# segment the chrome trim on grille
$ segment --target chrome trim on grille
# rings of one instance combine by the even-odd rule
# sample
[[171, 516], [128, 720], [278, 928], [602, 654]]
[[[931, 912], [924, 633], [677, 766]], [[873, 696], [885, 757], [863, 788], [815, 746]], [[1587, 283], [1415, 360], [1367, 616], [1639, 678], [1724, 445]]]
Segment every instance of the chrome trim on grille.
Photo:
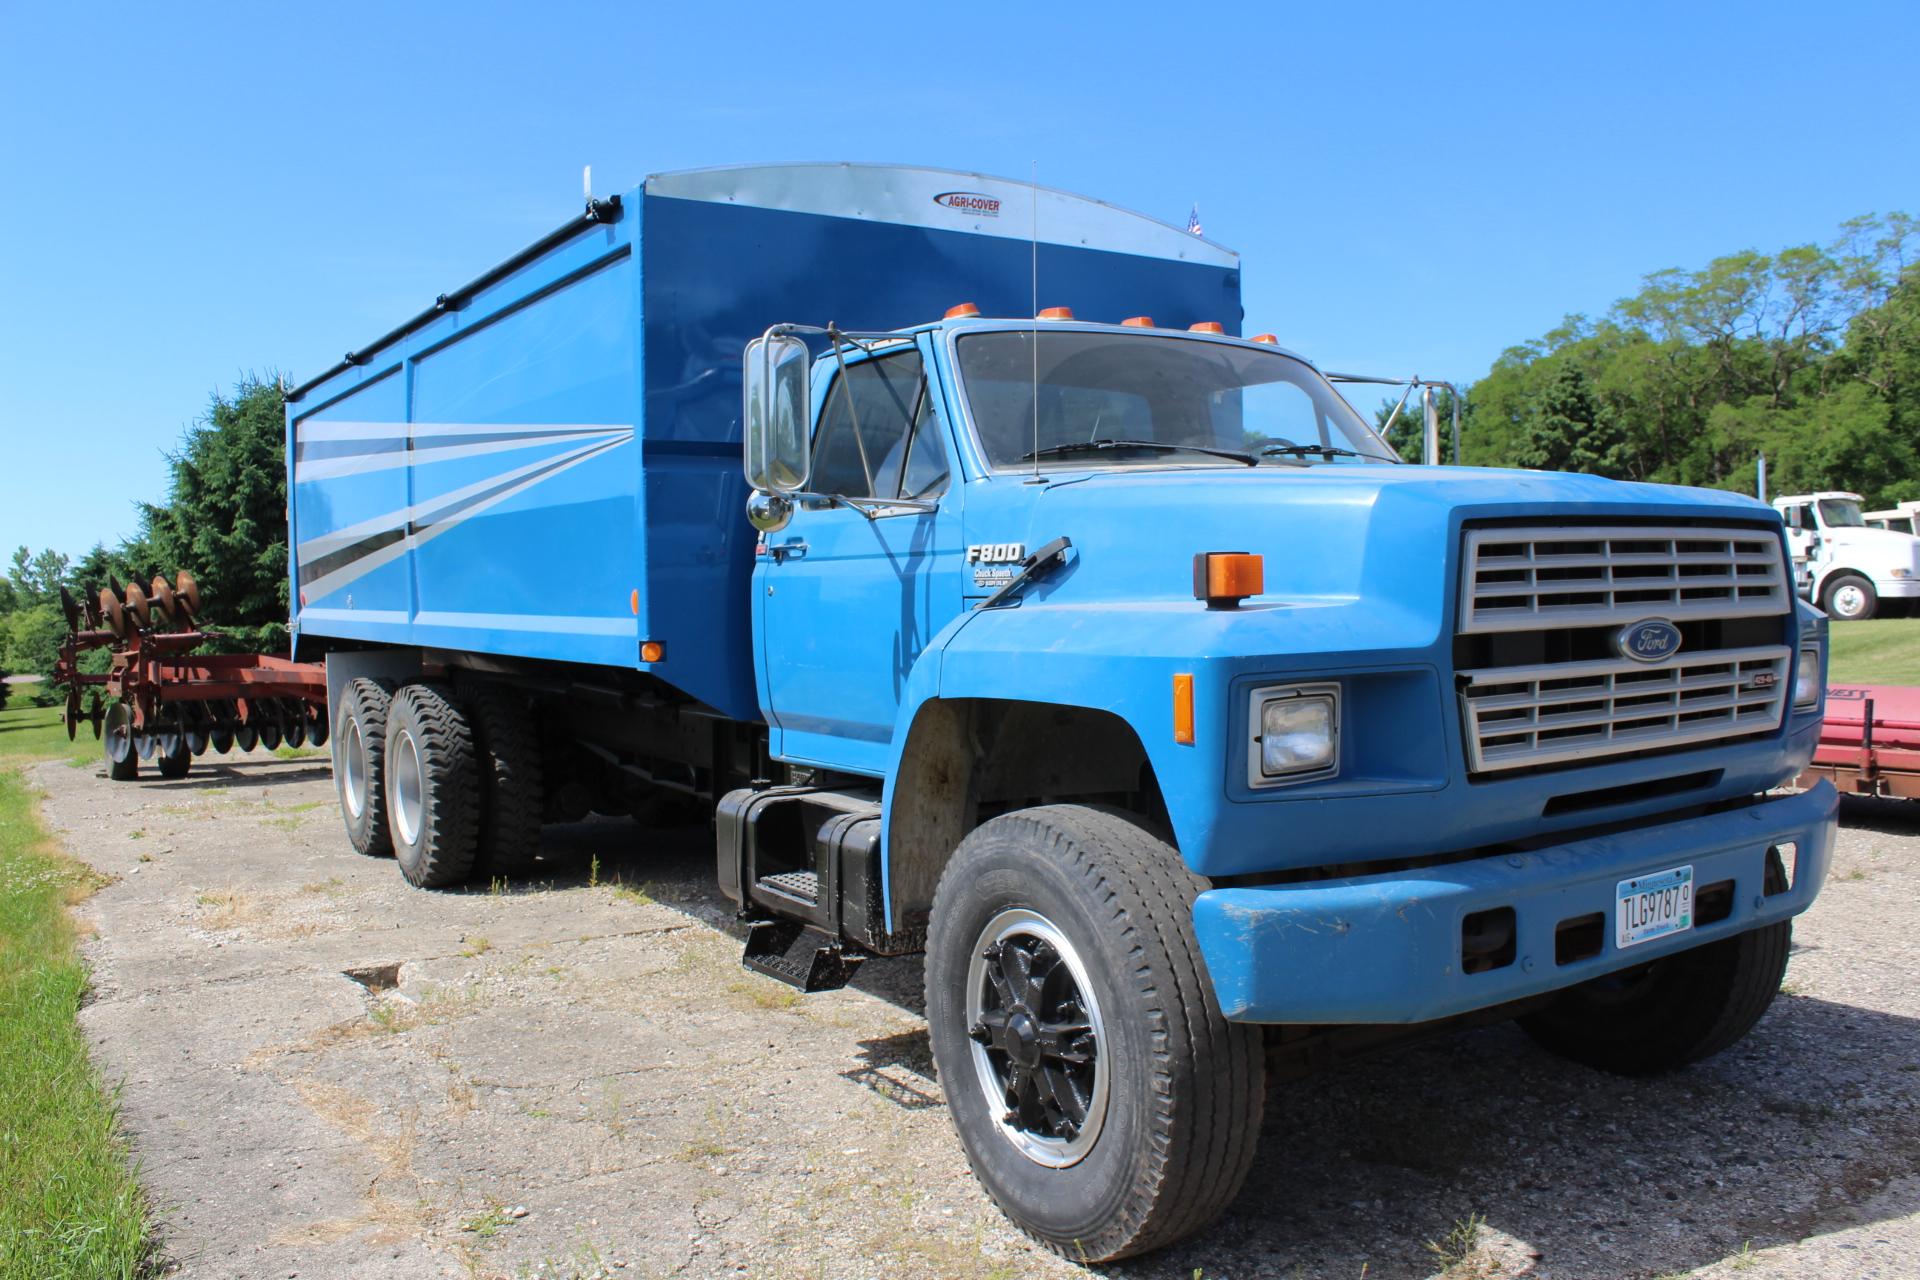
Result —
[[1781, 724], [1788, 687], [1790, 650], [1787, 645], [1687, 653], [1654, 665], [1625, 659], [1483, 669], [1460, 673], [1470, 768], [1477, 774], [1714, 740], [1732, 735], [1775, 730]]
[[1655, 617], [1670, 620], [1767, 616], [1786, 612], [1792, 604], [1782, 548], [1777, 533], [1751, 527], [1616, 526], [1477, 528], [1465, 532], [1459, 631], [1464, 634], [1623, 624]]

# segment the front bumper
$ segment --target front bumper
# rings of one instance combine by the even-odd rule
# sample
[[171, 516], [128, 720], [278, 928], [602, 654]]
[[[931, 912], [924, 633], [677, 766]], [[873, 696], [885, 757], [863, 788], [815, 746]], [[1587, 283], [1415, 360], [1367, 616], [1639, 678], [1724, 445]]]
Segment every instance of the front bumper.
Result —
[[[1606, 973], [1793, 916], [1809, 907], [1827, 873], [1837, 823], [1838, 795], [1824, 780], [1807, 793], [1763, 799], [1741, 808], [1547, 847], [1412, 871], [1269, 887], [1216, 889], [1201, 893], [1194, 905], [1194, 927], [1222, 1010], [1230, 1020], [1267, 1023], [1415, 1023], [1468, 1012], [1568, 987]], [[1691, 864], [1696, 889], [1733, 879], [1732, 911], [1726, 918], [1620, 951], [1614, 945], [1615, 890], [1622, 879]], [[1462, 924], [1467, 915], [1503, 907], [1515, 911], [1515, 947], [1512, 962], [1474, 974], [1462, 969]], [[1600, 953], [1563, 964], [1556, 963], [1556, 929], [1562, 922], [1598, 912], [1604, 921]], [[1788, 840], [1799, 846], [1790, 888], [1773, 896], [1763, 896], [1767, 848]]]
[[1873, 582], [1877, 595], [1882, 598], [1903, 599], [1920, 598], [1920, 579], [1898, 579], [1883, 577], [1874, 577]]

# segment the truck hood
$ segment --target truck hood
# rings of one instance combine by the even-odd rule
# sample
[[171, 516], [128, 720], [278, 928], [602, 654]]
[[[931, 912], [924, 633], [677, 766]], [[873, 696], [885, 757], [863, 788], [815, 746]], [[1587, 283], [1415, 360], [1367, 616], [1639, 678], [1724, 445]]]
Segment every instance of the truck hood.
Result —
[[1831, 547], [1859, 551], [1881, 561], [1903, 566], [1911, 562], [1920, 546], [1920, 538], [1890, 530], [1866, 527], [1823, 530], [1822, 538]]
[[1256, 552], [1265, 558], [1265, 593], [1240, 610], [1212, 618], [1237, 630], [1233, 650], [1282, 624], [1273, 616], [1365, 604], [1360, 615], [1344, 609], [1348, 623], [1372, 633], [1397, 632], [1405, 642], [1433, 643], [1447, 627], [1462, 523], [1511, 517], [1572, 527], [1591, 519], [1714, 519], [1779, 527], [1779, 517], [1769, 506], [1723, 491], [1614, 481], [1592, 476], [1514, 470], [1404, 466], [1315, 466], [1220, 470], [1105, 471], [1056, 477], [1046, 487], [995, 482], [967, 493], [966, 540], [969, 544], [1023, 542], [1030, 551], [1061, 535], [1071, 539], [1075, 551], [1070, 564], [1025, 594], [1029, 603], [1049, 607], [1133, 605], [1183, 614], [1203, 608], [1192, 598], [1192, 557], [1198, 552]]

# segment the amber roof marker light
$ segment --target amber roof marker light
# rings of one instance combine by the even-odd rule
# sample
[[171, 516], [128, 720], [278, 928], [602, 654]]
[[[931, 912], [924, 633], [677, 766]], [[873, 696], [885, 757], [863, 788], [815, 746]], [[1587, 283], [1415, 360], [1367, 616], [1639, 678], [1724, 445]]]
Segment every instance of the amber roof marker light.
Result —
[[1197, 553], [1193, 559], [1193, 594], [1211, 610], [1236, 610], [1243, 599], [1261, 594], [1264, 590], [1264, 574], [1263, 557], [1258, 554], [1239, 552]]
[[1153, 328], [1154, 324], [1151, 316], [1140, 315], [1123, 319], [1120, 323], [1121, 327]]
[[1064, 306], [1056, 306], [1042, 309], [1035, 318], [1045, 321], [1072, 321], [1075, 317], [1071, 308]]
[[947, 309], [942, 319], [949, 320], [980, 317], [981, 311], [975, 303], [969, 301], [960, 303]]
[[1224, 335], [1225, 331], [1222, 323], [1215, 321], [1204, 321], [1189, 325], [1189, 331], [1193, 332], [1218, 335]]
[[1253, 336], [1251, 342], [1268, 345], [1278, 345], [1279, 341], [1276, 335], [1271, 333], [1264, 333]]

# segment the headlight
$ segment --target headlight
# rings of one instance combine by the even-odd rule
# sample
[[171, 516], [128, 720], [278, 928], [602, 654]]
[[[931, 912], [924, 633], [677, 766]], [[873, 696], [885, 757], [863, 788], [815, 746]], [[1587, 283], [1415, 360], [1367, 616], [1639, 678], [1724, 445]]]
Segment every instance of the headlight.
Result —
[[1815, 707], [1821, 695], [1822, 653], [1818, 646], [1808, 646], [1801, 649], [1796, 673], [1794, 691], [1794, 708], [1803, 710]]
[[1906, 579], [1913, 576], [1913, 571], [1908, 568], [1893, 568], [1889, 571], [1892, 577], [1898, 579]]
[[1255, 690], [1251, 696], [1249, 722], [1251, 731], [1248, 758], [1248, 782], [1253, 788], [1332, 775], [1338, 770], [1338, 685], [1326, 685], [1271, 687]]

